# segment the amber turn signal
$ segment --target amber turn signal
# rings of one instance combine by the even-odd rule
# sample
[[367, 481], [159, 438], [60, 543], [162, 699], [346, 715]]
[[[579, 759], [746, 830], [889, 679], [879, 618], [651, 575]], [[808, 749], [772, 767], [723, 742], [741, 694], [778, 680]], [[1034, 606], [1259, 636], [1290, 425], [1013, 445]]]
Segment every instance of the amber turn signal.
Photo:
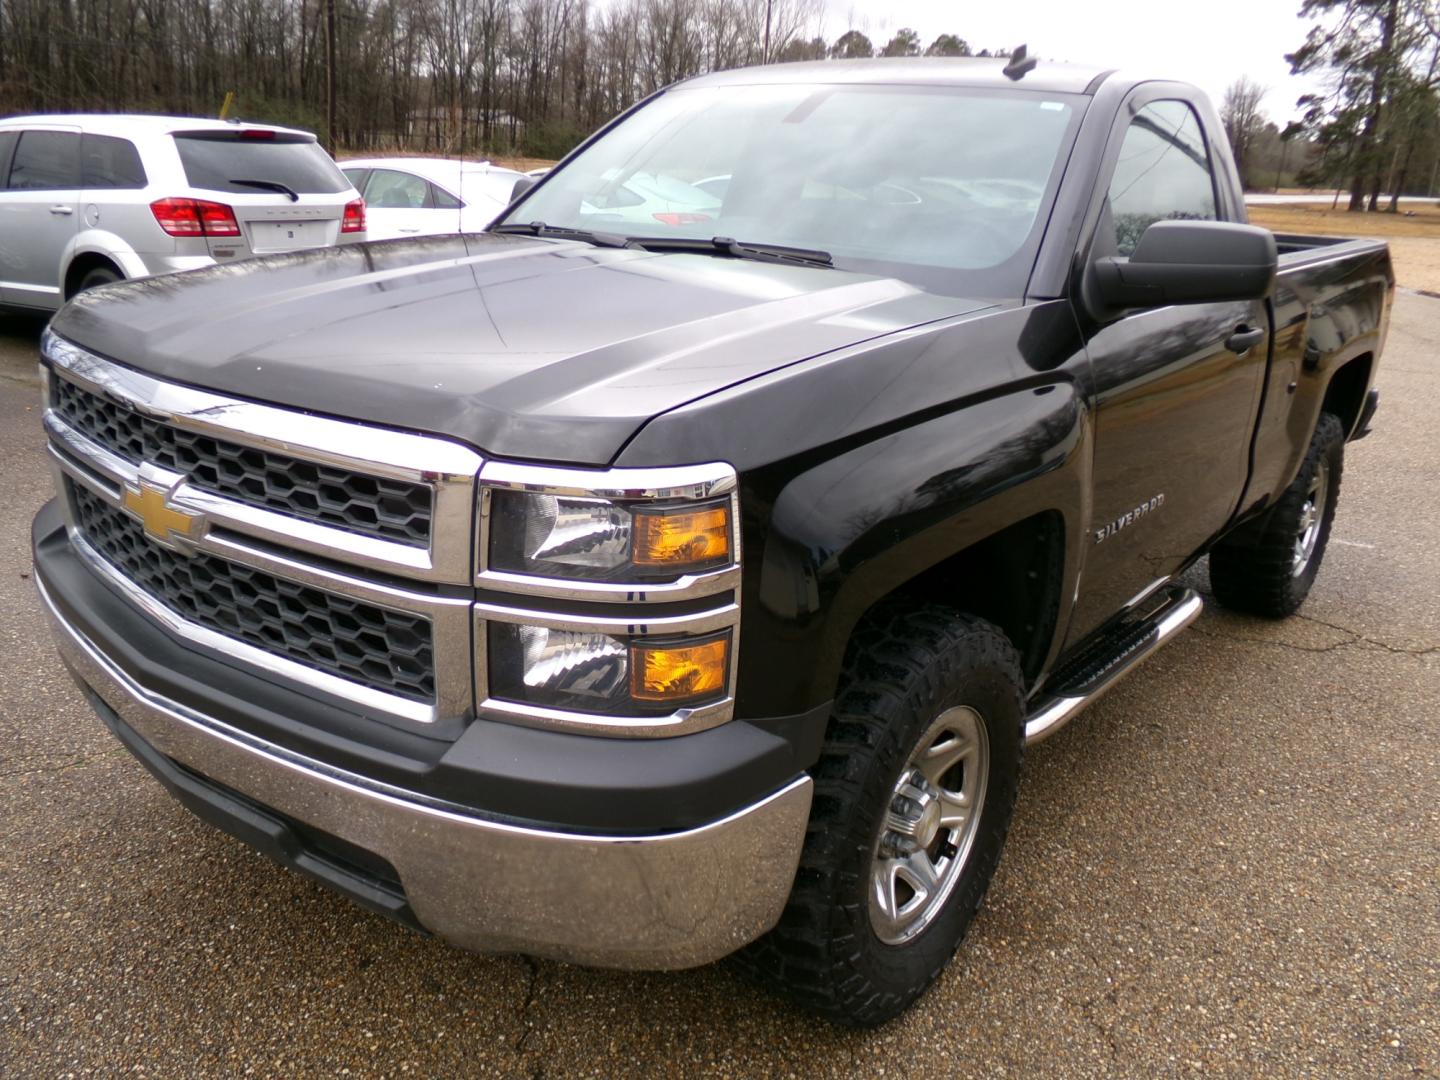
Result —
[[730, 560], [730, 509], [728, 502], [680, 512], [664, 512], [637, 509], [634, 515], [634, 534], [632, 548], [632, 561], [637, 566], [680, 570], [712, 565]]
[[729, 634], [696, 644], [661, 645], [631, 644], [629, 662], [632, 698], [639, 701], [679, 703], [691, 699], [722, 694], [726, 687], [729, 664]]

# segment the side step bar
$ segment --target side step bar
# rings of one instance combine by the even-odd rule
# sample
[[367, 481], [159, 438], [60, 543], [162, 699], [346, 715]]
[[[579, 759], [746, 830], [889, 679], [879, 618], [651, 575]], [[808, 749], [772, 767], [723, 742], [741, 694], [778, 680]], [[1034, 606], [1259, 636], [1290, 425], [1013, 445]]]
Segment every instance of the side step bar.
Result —
[[1085, 685], [1060, 688], [1058, 692], [1042, 698], [1026, 720], [1024, 730], [1025, 745], [1030, 746], [1053, 734], [1110, 689], [1141, 662], [1171, 640], [1198, 617], [1203, 609], [1203, 599], [1189, 588], [1176, 588], [1169, 593], [1164, 604], [1137, 627], [1141, 634], [1138, 641], [1133, 631], [1120, 636], [1119, 654], [1112, 662], [1100, 664], [1101, 674]]

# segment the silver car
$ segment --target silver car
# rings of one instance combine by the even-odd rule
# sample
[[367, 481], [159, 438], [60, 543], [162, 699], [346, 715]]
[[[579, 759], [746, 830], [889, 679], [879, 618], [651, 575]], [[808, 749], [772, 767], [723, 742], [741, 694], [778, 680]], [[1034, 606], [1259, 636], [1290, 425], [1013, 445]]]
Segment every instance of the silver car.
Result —
[[362, 240], [366, 238], [364, 201], [310, 133], [265, 125], [176, 117], [121, 115], [48, 115], [0, 119], [0, 305], [54, 311], [78, 291], [100, 284], [235, 261], [252, 256]]

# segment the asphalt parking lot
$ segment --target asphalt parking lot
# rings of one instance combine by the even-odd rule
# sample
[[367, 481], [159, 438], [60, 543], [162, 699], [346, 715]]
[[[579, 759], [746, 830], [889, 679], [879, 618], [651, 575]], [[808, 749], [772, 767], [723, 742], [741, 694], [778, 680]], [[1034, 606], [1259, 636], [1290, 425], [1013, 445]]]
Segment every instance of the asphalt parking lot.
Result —
[[992, 893], [957, 961], [913, 1012], [875, 1033], [837, 1030], [766, 995], [725, 965], [668, 975], [597, 972], [519, 958], [468, 956], [366, 913], [190, 818], [124, 753], [93, 717], [55, 658], [29, 577], [28, 522], [48, 495], [33, 360], [39, 324], [0, 317], [0, 847], [0, 1074], [11, 1076], [505, 1076], [957, 1077], [1135, 1075], [1433, 1076], [1440, 1072], [1440, 515], [1435, 402], [1440, 399], [1440, 300], [1400, 295], [1380, 378], [1383, 400], [1374, 436], [1350, 447], [1337, 525], [1320, 581], [1300, 617], [1273, 624], [1209, 609], [1195, 627], [1062, 733], [1029, 753], [1015, 827]]

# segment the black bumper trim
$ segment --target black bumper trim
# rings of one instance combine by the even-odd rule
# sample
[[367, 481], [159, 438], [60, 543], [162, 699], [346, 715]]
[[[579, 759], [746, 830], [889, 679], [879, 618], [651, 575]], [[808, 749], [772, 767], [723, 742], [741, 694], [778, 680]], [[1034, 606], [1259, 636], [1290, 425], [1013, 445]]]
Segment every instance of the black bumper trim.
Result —
[[76, 682], [105, 726], [161, 785], [195, 816], [264, 854], [281, 865], [294, 870], [343, 895], [363, 907], [428, 936], [408, 904], [396, 872], [379, 857], [297, 821], [190, 770], [152, 748], [77, 676]]

